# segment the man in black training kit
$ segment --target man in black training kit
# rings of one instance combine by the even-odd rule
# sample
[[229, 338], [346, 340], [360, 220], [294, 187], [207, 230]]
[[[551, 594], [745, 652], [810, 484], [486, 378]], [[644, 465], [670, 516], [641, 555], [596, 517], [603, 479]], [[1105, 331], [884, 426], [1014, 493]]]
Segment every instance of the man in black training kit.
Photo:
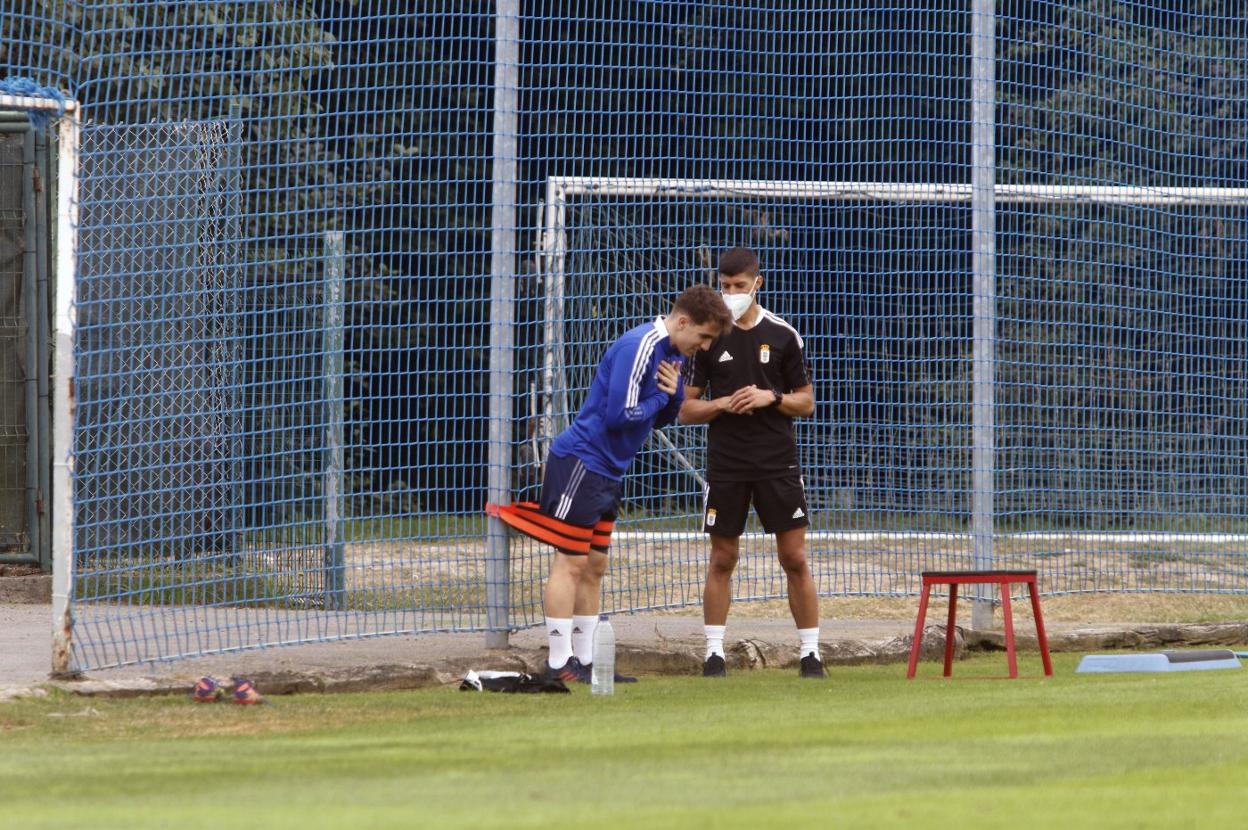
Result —
[[703, 600], [707, 646], [703, 676], [725, 677], [724, 633], [731, 597], [731, 577], [739, 558], [739, 542], [752, 502], [765, 531], [775, 535], [779, 561], [787, 576], [789, 603], [800, 639], [800, 676], [808, 678], [826, 678], [819, 650], [819, 611], [816, 589], [805, 555], [805, 535], [809, 519], [792, 420], [814, 413], [814, 394], [800, 336], [789, 324], [756, 303], [754, 296], [763, 281], [755, 252], [739, 247], [724, 251], [719, 262], [719, 285], [736, 324], [708, 349], [695, 355], [679, 415], [680, 424], [708, 424], [708, 480], [703, 529], [710, 537], [711, 553]]

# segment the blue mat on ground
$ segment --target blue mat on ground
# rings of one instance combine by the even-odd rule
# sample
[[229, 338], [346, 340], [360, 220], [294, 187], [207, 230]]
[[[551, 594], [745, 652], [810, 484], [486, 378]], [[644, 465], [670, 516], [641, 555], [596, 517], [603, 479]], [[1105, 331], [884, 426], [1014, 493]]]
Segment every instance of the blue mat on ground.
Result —
[[1224, 649], [1214, 650], [1170, 651], [1148, 654], [1109, 654], [1084, 656], [1077, 669], [1077, 673], [1167, 672], [1241, 668], [1241, 664], [1236, 652]]

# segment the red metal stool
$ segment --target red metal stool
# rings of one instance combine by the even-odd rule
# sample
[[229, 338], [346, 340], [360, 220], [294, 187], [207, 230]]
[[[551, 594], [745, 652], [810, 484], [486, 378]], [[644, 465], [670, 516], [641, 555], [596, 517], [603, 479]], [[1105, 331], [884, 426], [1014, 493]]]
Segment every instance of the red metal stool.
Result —
[[1038, 596], [1035, 570], [987, 570], [983, 571], [926, 571], [921, 573], [923, 591], [919, 608], [906, 679], [913, 679], [915, 675], [930, 592], [933, 585], [950, 585], [944, 661], [944, 677], [951, 677], [958, 586], [966, 584], [997, 584], [1000, 590], [1009, 674], [1010, 678], [1018, 678], [1017, 662], [1009, 585], [1017, 583], [1027, 583], [1036, 627], [1038, 643], [1046, 676], [1052, 676], [1052, 669]]

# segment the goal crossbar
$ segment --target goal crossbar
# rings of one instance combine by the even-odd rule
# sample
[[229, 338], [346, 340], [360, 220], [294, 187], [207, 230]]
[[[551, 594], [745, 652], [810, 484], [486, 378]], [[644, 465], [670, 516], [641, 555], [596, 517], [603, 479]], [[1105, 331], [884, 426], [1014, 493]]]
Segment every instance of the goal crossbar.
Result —
[[[780, 198], [838, 201], [868, 201], [934, 203], [971, 203], [974, 190], [970, 183], [935, 184], [907, 182], [723, 180], [703, 179], [607, 177], [552, 177], [547, 178], [547, 205], [568, 197], [588, 195], [649, 197]], [[1157, 205], [1229, 205], [1248, 204], [1248, 188], [1198, 187], [1167, 187], [1115, 185], [996, 184], [993, 189], [995, 201], [1003, 203]]]
[[11, 110], [65, 113], [72, 113], [77, 111], [77, 105], [75, 101], [71, 100], [58, 101], [50, 99], [6, 94], [0, 94], [0, 110]]

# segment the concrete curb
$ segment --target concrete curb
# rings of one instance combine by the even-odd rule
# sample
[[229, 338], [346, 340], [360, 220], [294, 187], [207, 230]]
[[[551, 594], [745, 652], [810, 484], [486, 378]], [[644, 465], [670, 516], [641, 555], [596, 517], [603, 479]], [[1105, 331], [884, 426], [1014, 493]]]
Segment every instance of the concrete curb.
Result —
[[[249, 673], [245, 676], [265, 695], [404, 690], [458, 684], [470, 668], [536, 673], [545, 669], [546, 650], [513, 648], [479, 657], [446, 659], [437, 665], [389, 663], [319, 671], [287, 670]], [[86, 697], [118, 698], [188, 694], [198, 675], [181, 674], [102, 681], [88, 677], [76, 680], [53, 680], [35, 687], [0, 689], [0, 701], [22, 697], [43, 696], [54, 690]], [[619, 666], [623, 672], [656, 675], [699, 675], [701, 667], [703, 643], [667, 641], [659, 647], [619, 646]], [[827, 641], [820, 643], [825, 662], [828, 666], [895, 663], [907, 661], [912, 637], [907, 636], [873, 642], [854, 640]], [[731, 644], [726, 659], [731, 671], [744, 671], [773, 667], [796, 669], [799, 658], [791, 643], [780, 644], [751, 638]], [[935, 659], [944, 654], [944, 628], [925, 628], [923, 653], [926, 659]], [[960, 629], [955, 637], [955, 655], [960, 659], [966, 649]]]
[[[1128, 626], [1096, 626], [1073, 629], [1048, 634], [1050, 652], [1084, 652], [1104, 650], [1135, 650], [1156, 648], [1206, 646], [1211, 645], [1236, 645], [1248, 643], [1248, 621], [1231, 621], [1218, 623], [1196, 624], [1143, 624]], [[982, 632], [964, 632], [968, 651], [1001, 651], [1005, 649], [1003, 633], [994, 631]], [[1033, 634], [1019, 634], [1016, 639], [1019, 649], [1035, 650], [1039, 647]]]
[[[539, 672], [545, 665], [546, 650], [514, 648], [481, 656], [447, 659], [436, 665], [391, 663], [315, 671], [288, 670], [251, 672], [246, 675], [265, 695], [405, 690], [457, 684], [469, 669]], [[1248, 621], [1205, 624], [1178, 624], [1086, 627], [1051, 633], [1049, 637], [1050, 652], [1084, 652], [1108, 650], [1248, 644]], [[114, 680], [60, 680], [29, 687], [0, 688], [0, 701], [45, 696], [54, 690], [86, 697], [115, 698], [187, 694], [198, 676], [175, 674]], [[655, 647], [626, 645], [619, 646], [619, 668], [626, 673], [696, 676], [700, 672], [703, 645], [700, 641], [664, 640]], [[829, 667], [907, 662], [913, 636], [907, 635], [874, 641], [841, 639], [820, 642], [824, 660]], [[744, 638], [728, 647], [727, 661], [730, 672], [769, 668], [795, 669], [799, 658], [792, 644]], [[1004, 635], [999, 632], [978, 632], [955, 629], [954, 658], [961, 660], [967, 653], [1004, 650]], [[941, 660], [944, 654], [944, 626], [925, 626], [922, 660]], [[1035, 635], [1019, 634], [1017, 640], [1020, 651], [1036, 651]]]

